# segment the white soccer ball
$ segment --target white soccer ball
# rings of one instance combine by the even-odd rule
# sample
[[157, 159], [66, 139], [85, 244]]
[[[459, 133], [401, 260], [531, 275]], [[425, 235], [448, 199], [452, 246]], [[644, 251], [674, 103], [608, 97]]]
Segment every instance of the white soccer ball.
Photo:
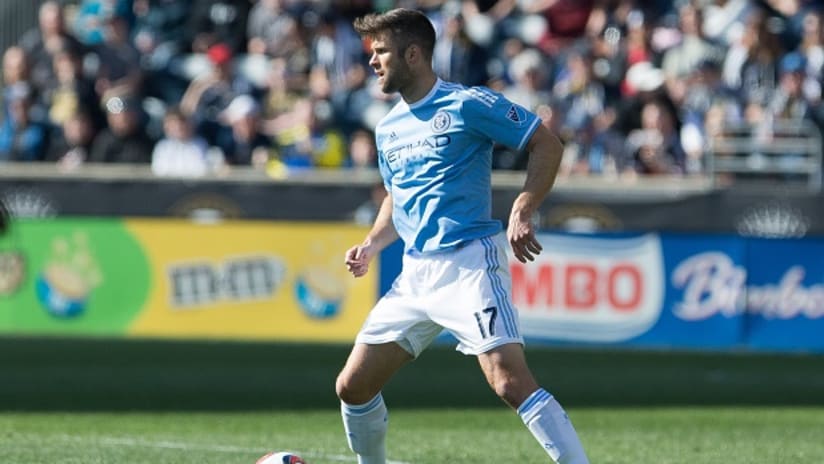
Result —
[[256, 461], [256, 464], [308, 464], [305, 460], [293, 452], [272, 452], [263, 456]]

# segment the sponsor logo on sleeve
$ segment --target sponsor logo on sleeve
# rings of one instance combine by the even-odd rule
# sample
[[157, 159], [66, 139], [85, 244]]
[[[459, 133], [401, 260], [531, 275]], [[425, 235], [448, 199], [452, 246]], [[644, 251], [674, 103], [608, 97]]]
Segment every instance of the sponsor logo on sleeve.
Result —
[[513, 104], [507, 111], [506, 118], [518, 125], [523, 124], [526, 120], [526, 111], [522, 108], [518, 106]]

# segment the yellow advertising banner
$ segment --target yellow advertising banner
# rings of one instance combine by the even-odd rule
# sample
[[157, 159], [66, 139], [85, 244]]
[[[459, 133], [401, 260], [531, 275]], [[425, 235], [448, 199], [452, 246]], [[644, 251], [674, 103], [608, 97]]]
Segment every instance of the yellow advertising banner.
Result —
[[356, 279], [347, 273], [344, 264], [345, 250], [362, 240], [366, 231], [361, 227], [335, 223], [271, 223], [248, 221], [230, 221], [212, 225], [198, 224], [187, 221], [153, 220], [128, 220], [125, 225], [143, 247], [150, 267], [150, 290], [143, 308], [128, 329], [128, 334], [134, 336], [245, 339], [296, 341], [351, 342], [377, 299], [378, 269], [373, 269], [364, 277]]

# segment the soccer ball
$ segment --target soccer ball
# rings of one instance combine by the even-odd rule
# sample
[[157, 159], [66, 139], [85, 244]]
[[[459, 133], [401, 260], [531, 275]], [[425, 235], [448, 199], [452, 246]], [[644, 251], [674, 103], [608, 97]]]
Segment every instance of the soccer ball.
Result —
[[308, 464], [305, 460], [299, 456], [291, 452], [272, 452], [263, 456], [256, 461], [256, 464]]

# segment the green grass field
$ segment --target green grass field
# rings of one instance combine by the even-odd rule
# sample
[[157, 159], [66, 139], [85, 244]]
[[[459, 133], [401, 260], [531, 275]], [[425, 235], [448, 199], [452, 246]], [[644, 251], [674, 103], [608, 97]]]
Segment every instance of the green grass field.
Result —
[[[45, 413], [0, 415], [0, 463], [139, 463], [168, 464], [189, 463], [208, 464], [252, 463], [270, 449], [298, 451], [313, 464], [355, 462], [346, 446], [336, 410], [296, 412], [212, 413]], [[792, 463], [824, 463], [824, 444], [820, 435], [824, 427], [824, 408], [681, 408], [656, 409], [632, 408], [575, 408], [570, 411], [593, 463], [614, 464], [659, 463], [707, 464]], [[547, 457], [515, 416], [504, 409], [399, 410], [390, 412], [389, 458], [395, 463], [548, 463]]]
[[[313, 464], [356, 462], [346, 447], [332, 385], [334, 376], [348, 353], [347, 346], [309, 346], [276, 344], [42, 339], [0, 339], [0, 464], [59, 463], [250, 464], [269, 450], [296, 449]], [[594, 464], [824, 463], [824, 356], [805, 356], [618, 351], [534, 348], [527, 353], [536, 375], [567, 407]], [[383, 392], [390, 409], [389, 457], [395, 464], [542, 463], [549, 461], [515, 414], [507, 410], [485, 385], [473, 359], [436, 346], [404, 370]]]

